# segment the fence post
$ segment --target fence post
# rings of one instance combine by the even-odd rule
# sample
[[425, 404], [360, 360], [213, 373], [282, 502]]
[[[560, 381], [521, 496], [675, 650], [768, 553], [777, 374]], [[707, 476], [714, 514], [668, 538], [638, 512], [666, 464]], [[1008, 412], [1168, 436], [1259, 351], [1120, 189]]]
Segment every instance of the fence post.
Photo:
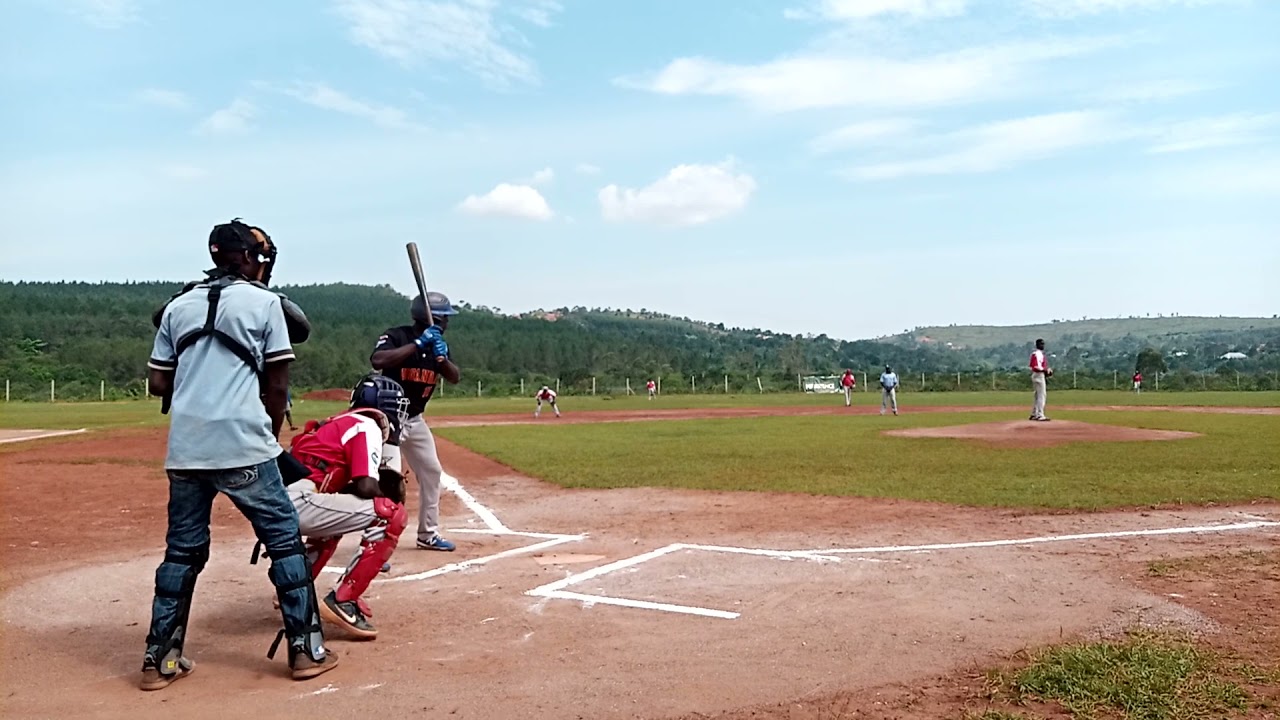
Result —
[[1238, 370], [1236, 372], [1236, 382], [1237, 390], [1241, 389], [1240, 388], [1240, 374]]
[[56, 400], [55, 380], [51, 379], [50, 384], [50, 402], [55, 402]]
[[661, 396], [661, 385], [662, 379], [660, 374], [657, 379], [656, 386], [656, 394]]
[[1157, 371], [1154, 373], [1155, 377], [1155, 390], [1159, 392], [1159, 385], [1160, 373], [1161, 372]]
[[477, 380], [477, 397], [481, 397], [482, 395], [482, 385], [481, 381]]
[[625, 379], [626, 386], [625, 393], [628, 397], [629, 396], [631, 395], [631, 391], [629, 383], [629, 377]]
[[5, 401], [7, 404], [10, 400], [10, 380], [6, 378], [5, 385]]
[[524, 379], [520, 377], [520, 390], [521, 396], [524, 396], [525, 392]]
[[797, 384], [799, 392], [803, 393], [803, 385], [802, 378], [801, 374], [797, 374]]
[[867, 374], [864, 370], [863, 375], [863, 391], [866, 392], [867, 390]]
[[925, 388], [925, 374], [923, 371], [921, 374], [921, 390], [923, 391]]
[[724, 381], [725, 393], [728, 394], [729, 392], [729, 382], [727, 373], [724, 377]]
[[591, 392], [592, 396], [596, 396], [596, 378], [594, 375], [592, 378], [592, 390]]
[[100, 380], [100, 401], [105, 401], [105, 380]]
[[560, 391], [560, 380], [558, 377], [556, 380], [556, 391], [558, 395]]
[[995, 391], [996, 389], [996, 373], [994, 370], [992, 373], [992, 390]]
[[1077, 371], [1073, 369], [1073, 389], [1077, 389]]
[[691, 392], [696, 395], [696, 376], [691, 375]]
[[759, 376], [757, 378], [757, 382], [759, 390], [761, 394], [763, 393], [763, 389], [761, 380]]
[[1113, 390], [1118, 389], [1118, 370], [1113, 370]]

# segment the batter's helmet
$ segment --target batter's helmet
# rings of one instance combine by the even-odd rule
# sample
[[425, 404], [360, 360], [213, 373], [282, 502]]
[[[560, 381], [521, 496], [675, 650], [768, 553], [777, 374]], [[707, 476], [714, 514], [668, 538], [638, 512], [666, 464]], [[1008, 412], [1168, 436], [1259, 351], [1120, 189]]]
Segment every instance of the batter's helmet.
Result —
[[373, 409], [385, 414], [390, 423], [390, 427], [387, 441], [393, 444], [398, 443], [400, 434], [408, 418], [407, 414], [409, 402], [401, 385], [390, 378], [376, 374], [371, 374], [362, 378], [352, 391], [349, 408], [353, 410], [362, 409]]
[[415, 321], [425, 324], [427, 323], [426, 306], [429, 305], [432, 317], [442, 317], [456, 315], [457, 311], [453, 307], [448, 297], [442, 293], [431, 291], [427, 293], [427, 303], [423, 302], [422, 294], [416, 295], [411, 303], [411, 316]]

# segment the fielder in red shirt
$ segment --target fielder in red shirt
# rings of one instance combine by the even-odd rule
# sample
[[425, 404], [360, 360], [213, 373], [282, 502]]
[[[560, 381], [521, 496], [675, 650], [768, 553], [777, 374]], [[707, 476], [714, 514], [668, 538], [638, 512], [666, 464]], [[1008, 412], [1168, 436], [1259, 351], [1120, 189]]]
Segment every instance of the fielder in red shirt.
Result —
[[377, 631], [370, 621], [371, 611], [361, 596], [392, 555], [407, 524], [404, 478], [399, 471], [384, 466], [384, 443], [395, 443], [407, 417], [408, 401], [400, 384], [379, 374], [364, 377], [352, 392], [349, 410], [322, 421], [308, 420], [304, 432], [294, 437], [289, 452], [311, 471], [310, 476], [287, 486], [288, 494], [298, 513], [301, 533], [307, 537], [307, 553], [315, 579], [335, 552], [343, 534], [362, 532], [361, 550], [339, 579], [337, 587], [326, 595], [320, 605], [321, 616], [359, 638], [376, 639]]
[[653, 400], [656, 395], [656, 384], [654, 380], [649, 380], [646, 385], [648, 393], [648, 399]]
[[851, 369], [846, 369], [840, 380], [840, 384], [844, 394], [846, 407], [851, 407], [852, 394], [856, 386], [856, 378]]

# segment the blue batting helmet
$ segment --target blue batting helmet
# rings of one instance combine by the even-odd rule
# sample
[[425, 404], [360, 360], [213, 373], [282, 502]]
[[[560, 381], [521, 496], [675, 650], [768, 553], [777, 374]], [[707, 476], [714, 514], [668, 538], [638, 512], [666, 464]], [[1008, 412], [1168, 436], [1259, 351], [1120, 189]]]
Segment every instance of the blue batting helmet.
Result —
[[452, 305], [448, 297], [442, 293], [431, 291], [427, 293], [427, 300], [424, 304], [422, 294], [415, 296], [411, 303], [411, 317], [416, 321], [426, 324], [427, 320], [426, 309], [429, 305], [432, 317], [442, 317], [456, 315], [457, 311]]

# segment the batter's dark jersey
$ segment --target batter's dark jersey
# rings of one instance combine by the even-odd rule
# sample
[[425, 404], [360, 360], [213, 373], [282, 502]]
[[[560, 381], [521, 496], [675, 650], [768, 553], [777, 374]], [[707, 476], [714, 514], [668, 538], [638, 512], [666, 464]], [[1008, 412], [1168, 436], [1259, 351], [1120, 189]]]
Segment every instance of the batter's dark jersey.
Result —
[[[408, 415], [412, 417], [421, 415], [435, 390], [439, 380], [438, 363], [429, 350], [417, 352], [398, 368], [386, 368], [381, 372], [384, 376], [395, 380], [401, 384], [409, 401]], [[421, 332], [415, 332], [413, 326], [399, 326], [387, 330], [378, 340], [373, 353], [413, 344]]]

